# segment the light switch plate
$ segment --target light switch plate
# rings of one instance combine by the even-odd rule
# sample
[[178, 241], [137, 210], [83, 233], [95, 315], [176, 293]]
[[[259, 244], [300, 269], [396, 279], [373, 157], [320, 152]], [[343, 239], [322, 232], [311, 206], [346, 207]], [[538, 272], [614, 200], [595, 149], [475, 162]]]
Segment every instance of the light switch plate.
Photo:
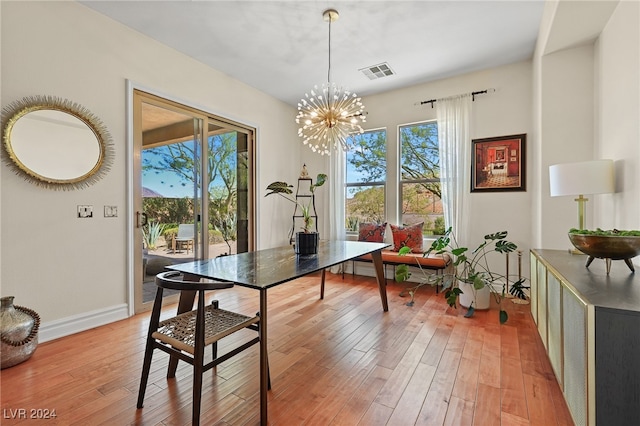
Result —
[[117, 206], [109, 206], [105, 205], [104, 208], [104, 216], [105, 218], [110, 217], [117, 217], [118, 213], [117, 210]]
[[93, 216], [92, 206], [90, 205], [78, 205], [78, 218], [92, 218]]

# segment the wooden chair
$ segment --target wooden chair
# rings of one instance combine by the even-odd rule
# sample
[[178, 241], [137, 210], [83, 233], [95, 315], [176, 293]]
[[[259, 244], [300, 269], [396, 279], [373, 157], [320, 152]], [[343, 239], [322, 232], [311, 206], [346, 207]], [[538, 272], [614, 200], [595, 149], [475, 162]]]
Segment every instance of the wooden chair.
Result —
[[[159, 273], [156, 277], [157, 292], [151, 314], [137, 404], [137, 408], [142, 408], [154, 350], [158, 349], [170, 354], [173, 358], [183, 360], [193, 366], [193, 398], [192, 425], [199, 425], [203, 373], [259, 342], [260, 330], [260, 318], [258, 314], [251, 317], [220, 309], [217, 300], [205, 307], [205, 291], [231, 288], [234, 284], [230, 282], [197, 282], [180, 279], [181, 273], [174, 271]], [[164, 289], [198, 292], [197, 309], [160, 321]], [[259, 335], [219, 357], [217, 353], [217, 343], [220, 339], [244, 328], [256, 331]], [[213, 359], [205, 365], [204, 358], [204, 348], [212, 344]], [[167, 378], [175, 377], [175, 363], [173, 368], [169, 368]]]

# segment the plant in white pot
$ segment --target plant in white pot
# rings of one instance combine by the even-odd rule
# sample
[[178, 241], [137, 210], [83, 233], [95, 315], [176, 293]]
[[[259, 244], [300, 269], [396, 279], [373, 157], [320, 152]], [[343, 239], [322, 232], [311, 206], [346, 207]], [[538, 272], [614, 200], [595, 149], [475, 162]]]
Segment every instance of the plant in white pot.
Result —
[[[485, 235], [483, 240], [472, 252], [466, 247], [459, 247], [451, 228], [449, 228], [444, 235], [435, 240], [425, 253], [425, 257], [431, 253], [449, 255], [453, 260], [450, 269], [440, 275], [430, 274], [423, 271], [423, 278], [416, 286], [407, 290], [411, 296], [411, 300], [408, 304], [412, 304], [415, 293], [420, 287], [426, 284], [442, 286], [447, 303], [456, 309], [458, 300], [460, 305], [467, 308], [466, 317], [471, 317], [476, 309], [488, 309], [492, 294], [500, 306], [500, 322], [505, 323], [508, 318], [507, 312], [502, 309], [501, 302], [506, 295], [508, 283], [508, 277], [491, 270], [488, 259], [488, 255], [509, 253], [517, 250], [517, 244], [506, 240], [508, 232], [503, 231]], [[524, 283], [525, 279], [521, 278], [510, 286], [509, 291], [512, 295], [521, 299], [526, 299]], [[411, 275], [407, 265], [400, 265], [396, 270], [396, 281], [401, 282], [406, 281]], [[399, 251], [401, 255], [407, 252], [404, 248]]]
[[[313, 223], [313, 219], [310, 212], [312, 200], [310, 196], [307, 203], [302, 203], [292, 196], [293, 192], [292, 187], [294, 186], [282, 181], [276, 181], [269, 184], [266, 188], [268, 192], [265, 197], [273, 194], [277, 194], [298, 206], [301, 210], [303, 218], [303, 225], [300, 232], [296, 233], [296, 253], [301, 254], [312, 254], [317, 253], [318, 233], [311, 230]], [[318, 187], [323, 186], [327, 179], [327, 174], [318, 174], [316, 178], [316, 182], [310, 185], [310, 193], [313, 195]], [[307, 243], [308, 240], [312, 243]]]

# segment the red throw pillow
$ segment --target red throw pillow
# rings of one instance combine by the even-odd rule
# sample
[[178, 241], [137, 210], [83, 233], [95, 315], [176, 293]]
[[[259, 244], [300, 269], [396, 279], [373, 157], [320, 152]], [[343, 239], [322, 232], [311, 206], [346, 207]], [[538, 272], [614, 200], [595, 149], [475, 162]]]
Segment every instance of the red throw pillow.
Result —
[[375, 242], [384, 242], [384, 236], [387, 223], [386, 222], [381, 224], [375, 223], [359, 223], [359, 230], [358, 241]]
[[416, 224], [408, 226], [398, 226], [391, 224], [390, 225], [393, 236], [394, 246], [394, 251], [398, 251], [403, 247], [409, 247], [413, 253], [423, 253], [423, 229], [424, 221]]

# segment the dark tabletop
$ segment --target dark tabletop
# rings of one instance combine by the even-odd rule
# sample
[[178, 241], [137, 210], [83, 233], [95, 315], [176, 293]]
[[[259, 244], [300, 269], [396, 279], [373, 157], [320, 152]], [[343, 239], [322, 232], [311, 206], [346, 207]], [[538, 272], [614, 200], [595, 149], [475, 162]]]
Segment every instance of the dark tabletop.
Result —
[[341, 263], [348, 260], [385, 248], [390, 244], [350, 241], [320, 241], [318, 249], [318, 254], [302, 256], [296, 255], [292, 246], [287, 246], [219, 257], [214, 259], [201, 260], [168, 266], [168, 269], [213, 279], [231, 281], [239, 285], [256, 289], [265, 289]]
[[632, 272], [622, 260], [616, 260], [612, 261], [610, 273], [606, 274], [606, 265], [604, 259], [594, 259], [588, 269], [585, 265], [588, 256], [571, 254], [565, 250], [536, 249], [532, 251], [540, 255], [547, 267], [553, 269], [559, 277], [585, 299], [587, 303], [597, 306], [640, 312], [640, 271]]

